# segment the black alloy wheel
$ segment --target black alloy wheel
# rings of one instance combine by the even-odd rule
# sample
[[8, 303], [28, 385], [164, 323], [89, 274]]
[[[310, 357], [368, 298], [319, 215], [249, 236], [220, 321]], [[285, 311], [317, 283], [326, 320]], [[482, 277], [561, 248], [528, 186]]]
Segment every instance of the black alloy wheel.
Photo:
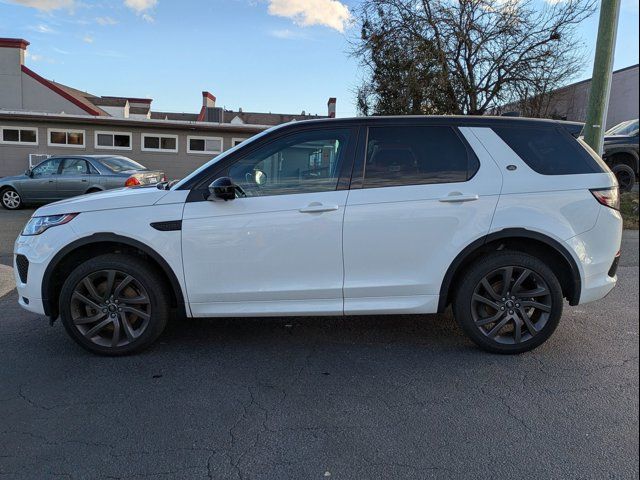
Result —
[[522, 252], [498, 251], [487, 254], [468, 267], [457, 291], [453, 305], [454, 315], [467, 335], [480, 347], [490, 352], [512, 354], [526, 352], [544, 343], [551, 335], [558, 325], [563, 309], [563, 299], [562, 288], [552, 269], [537, 257]]
[[168, 288], [162, 273], [142, 257], [124, 254], [106, 254], [83, 262], [69, 275], [62, 288], [60, 296], [60, 314], [67, 333], [80, 345], [91, 352], [106, 355], [122, 355], [140, 351], [155, 341], [165, 328], [170, 312]]

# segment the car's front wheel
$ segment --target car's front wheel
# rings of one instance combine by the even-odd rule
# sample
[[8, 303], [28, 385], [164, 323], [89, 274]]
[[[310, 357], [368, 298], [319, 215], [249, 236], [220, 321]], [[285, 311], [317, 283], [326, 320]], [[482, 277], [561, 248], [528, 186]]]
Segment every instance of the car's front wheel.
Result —
[[500, 251], [490, 254], [477, 261], [468, 268], [457, 292], [453, 306], [455, 316], [465, 332], [478, 346], [490, 352], [512, 354], [523, 353], [539, 346], [549, 338], [556, 328], [562, 315], [563, 305], [563, 297], [560, 284], [552, 270], [541, 260], [533, 256], [519, 252]]
[[165, 328], [170, 312], [169, 298], [166, 285], [156, 270], [146, 262], [135, 256], [120, 254], [106, 254], [86, 261], [78, 266], [68, 277], [63, 285], [60, 296], [60, 313], [64, 327], [68, 333], [79, 345], [92, 352], [105, 355], [124, 355], [140, 351], [155, 341]]
[[3, 189], [0, 197], [2, 205], [5, 209], [14, 210], [19, 209], [22, 205], [22, 200], [20, 194], [14, 189], [10, 187]]

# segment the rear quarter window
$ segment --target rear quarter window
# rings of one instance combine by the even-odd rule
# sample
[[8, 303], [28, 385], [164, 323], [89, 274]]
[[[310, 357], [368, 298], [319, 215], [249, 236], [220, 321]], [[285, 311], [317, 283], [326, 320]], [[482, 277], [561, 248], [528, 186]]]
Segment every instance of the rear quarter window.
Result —
[[567, 132], [559, 128], [553, 127], [491, 127], [496, 133], [529, 167], [538, 173], [545, 175], [564, 175], [602, 173], [606, 171], [602, 164], [595, 158], [575, 139]]

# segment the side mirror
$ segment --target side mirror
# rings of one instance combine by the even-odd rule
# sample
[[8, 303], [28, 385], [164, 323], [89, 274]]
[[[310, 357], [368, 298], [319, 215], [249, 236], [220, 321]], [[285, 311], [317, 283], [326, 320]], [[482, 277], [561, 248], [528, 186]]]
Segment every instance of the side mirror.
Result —
[[31, 177], [33, 176], [33, 173], [30, 167], [29, 169], [28, 169], [24, 172], [26, 176]]
[[236, 190], [237, 188], [229, 177], [220, 177], [215, 180], [209, 185], [208, 189], [210, 194], [207, 200], [213, 200], [216, 198], [218, 198], [226, 201], [236, 199]]

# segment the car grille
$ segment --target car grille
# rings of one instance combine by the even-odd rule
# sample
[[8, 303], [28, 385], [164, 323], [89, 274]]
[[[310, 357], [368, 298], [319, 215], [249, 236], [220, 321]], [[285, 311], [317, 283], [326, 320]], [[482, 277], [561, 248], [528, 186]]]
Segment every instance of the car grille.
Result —
[[19, 254], [16, 257], [16, 266], [18, 271], [19, 277], [22, 283], [26, 283], [28, 276], [29, 262], [26, 256]]

